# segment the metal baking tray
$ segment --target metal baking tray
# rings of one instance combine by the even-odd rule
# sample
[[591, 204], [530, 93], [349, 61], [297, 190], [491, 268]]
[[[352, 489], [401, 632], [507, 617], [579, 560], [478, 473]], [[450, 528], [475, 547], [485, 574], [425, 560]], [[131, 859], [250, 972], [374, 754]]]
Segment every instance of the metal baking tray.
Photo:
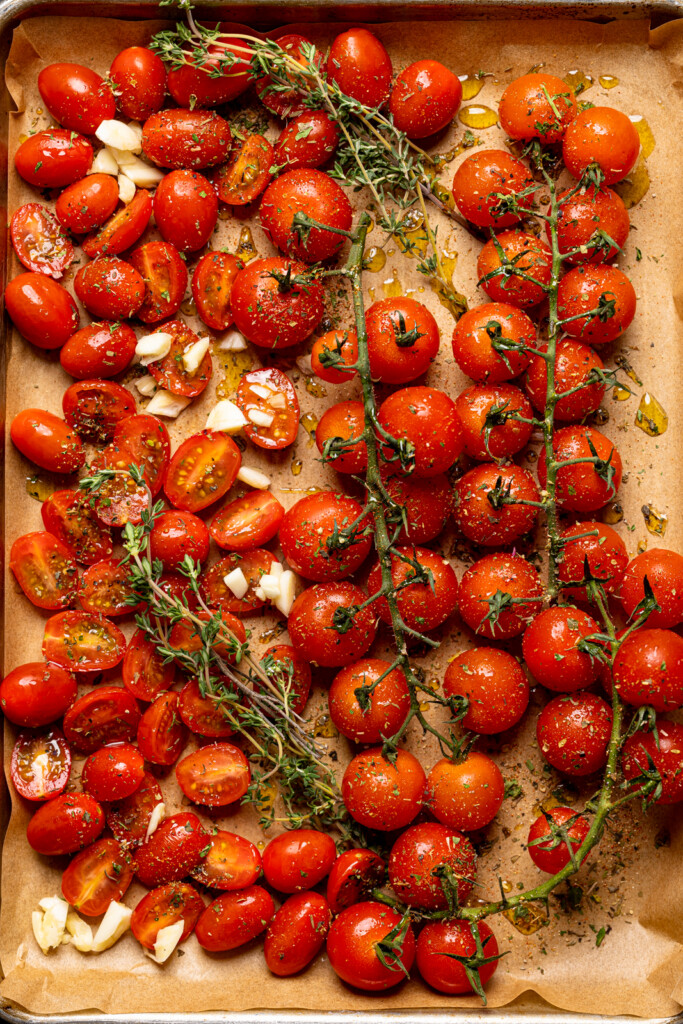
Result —
[[[572, 18], [603, 22], [615, 19], [650, 17], [654, 26], [683, 15], [683, 0], [514, 0], [233, 0], [229, 3], [207, 0], [196, 8], [197, 17], [216, 16], [264, 30], [291, 23], [330, 21], [368, 24], [413, 19], [448, 20], [514, 18]], [[0, 1003], [0, 1020], [15, 1024], [267, 1024], [456, 1024], [593, 1024], [633, 1024], [634, 1018], [625, 1016], [606, 1017], [549, 1009], [539, 998], [518, 999], [515, 1005], [494, 1010], [459, 1008], [455, 1001], [450, 1009], [333, 1012], [264, 1010], [243, 1012], [106, 1014], [85, 1011], [61, 1015], [37, 1015]], [[0, 0], [0, 69], [4, 69], [14, 29], [22, 19], [44, 15], [177, 20], [177, 9], [159, 6], [152, 0]], [[7, 124], [12, 101], [3, 83], [0, 87], [0, 207], [7, 222]], [[5, 343], [7, 327], [4, 309], [0, 309], [0, 410], [5, 421]], [[4, 774], [0, 772], [0, 840], [5, 833], [9, 812], [9, 802]], [[7, 231], [0, 236], [0, 281], [4, 292], [7, 268]], [[674, 1017], [650, 1018], [645, 1024], [683, 1024], [683, 1013]], [[4, 509], [0, 501], [0, 533], [4, 537]], [[4, 486], [3, 463], [0, 459], [0, 487]]]

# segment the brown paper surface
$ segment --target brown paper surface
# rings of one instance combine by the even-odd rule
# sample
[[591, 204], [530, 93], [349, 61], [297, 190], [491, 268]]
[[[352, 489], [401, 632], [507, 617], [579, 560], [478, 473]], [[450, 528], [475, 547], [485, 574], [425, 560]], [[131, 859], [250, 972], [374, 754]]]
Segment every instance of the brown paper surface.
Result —
[[[639, 396], [621, 403], [605, 397], [610, 420], [602, 429], [617, 442], [629, 474], [620, 494], [625, 514], [619, 529], [632, 556], [639, 542], [658, 543], [646, 530], [640, 507], [646, 503], [669, 516], [665, 544], [683, 551], [683, 518], [679, 496], [681, 464], [680, 408], [683, 295], [683, 213], [680, 200], [683, 20], [649, 35], [646, 22], [598, 25], [565, 21], [407, 24], [376, 26], [398, 68], [426, 55], [437, 57], [457, 73], [492, 72], [475, 102], [494, 106], [506, 83], [539, 63], [560, 76], [578, 68], [596, 80], [586, 99], [647, 117], [657, 144], [647, 162], [653, 185], [644, 200], [631, 211], [634, 228], [619, 264], [632, 277], [639, 301], [636, 319], [621, 343], [603, 353], [609, 366], [618, 352], [626, 355], [644, 383], [669, 413], [669, 429], [661, 438], [650, 438], [633, 426]], [[661, 1016], [677, 1013], [683, 1002], [683, 835], [680, 808], [654, 810], [643, 821], [627, 812], [610, 822], [606, 837], [576, 879], [584, 892], [581, 908], [566, 913], [551, 899], [549, 924], [527, 937], [503, 917], [491, 921], [502, 949], [509, 949], [487, 991], [489, 1006], [500, 1007], [531, 993], [557, 1007], [591, 1013]], [[66, 945], [46, 958], [31, 934], [30, 914], [41, 897], [58, 892], [64, 862], [38, 857], [25, 842], [28, 809], [16, 796], [3, 852], [0, 960], [4, 976], [0, 996], [34, 1013], [244, 1010], [257, 1009], [364, 1010], [479, 1006], [477, 998], [440, 996], [416, 979], [378, 997], [361, 994], [339, 982], [322, 955], [303, 975], [278, 981], [265, 968], [259, 942], [238, 952], [211, 956], [200, 949], [193, 935], [163, 968], [146, 959], [130, 933], [104, 955], [87, 956]], [[10, 153], [23, 133], [50, 124], [35, 87], [39, 69], [53, 61], [74, 60], [104, 73], [121, 47], [148, 41], [157, 24], [39, 17], [17, 29], [7, 67], [7, 81], [18, 108], [10, 126]], [[515, 889], [534, 885], [540, 877], [523, 848], [533, 806], [557, 787], [558, 777], [544, 772], [533, 734], [538, 693], [521, 729], [485, 743], [507, 778], [519, 780], [525, 796], [505, 807], [482, 839], [478, 895], [494, 899], [498, 874]], [[41, 406], [60, 414], [63, 389], [70, 383], [55, 355], [35, 350], [15, 333], [8, 348], [7, 423], [24, 407]], [[406, 258], [390, 247], [385, 270], [365, 277], [369, 300], [382, 297], [387, 282], [396, 281], [430, 307], [442, 329], [442, 349], [426, 380], [455, 394], [466, 385], [451, 356], [452, 320]], [[243, 461], [270, 472], [274, 494], [289, 508], [310, 486], [340, 487], [335, 473], [314, 460], [318, 452], [302, 427], [295, 447], [270, 460], [250, 446]], [[10, 574], [6, 577], [6, 671], [39, 655], [45, 616], [29, 605]], [[41, 528], [39, 503], [27, 493], [26, 481], [36, 470], [7, 445], [7, 544], [26, 531]], [[459, 252], [454, 282], [473, 304], [485, 300], [476, 287], [475, 261], [479, 245], [446, 219], [438, 225], [444, 245]], [[310, 350], [310, 343], [275, 361], [295, 378], [303, 413], [319, 413], [331, 402], [354, 396], [354, 387], [325, 385], [327, 397], [310, 394], [293, 358]], [[432, 679], [441, 679], [449, 658], [472, 642], [456, 617], [442, 629], [443, 647], [419, 661]], [[224, 370], [216, 358], [212, 385], [169, 429], [174, 445], [203, 424]], [[251, 809], [203, 819], [240, 832], [263, 845], [264, 839]], [[314, 721], [326, 712], [325, 690], [332, 674], [318, 670], [307, 714]], [[231, 216], [220, 220], [213, 247], [234, 247], [244, 221]], [[256, 651], [274, 641], [265, 635], [277, 620], [266, 617], [248, 620]], [[10, 212], [37, 195], [10, 171]], [[439, 754], [413, 730], [408, 741], [428, 770]], [[181, 806], [172, 771], [163, 784], [169, 814]], [[304, 31], [322, 46], [335, 35], [334, 26], [306, 26]], [[477, 133], [487, 148], [502, 145], [503, 135], [496, 127]], [[442, 546], [460, 576], [464, 566], [453, 551], [454, 535], [446, 533]], [[438, 150], [447, 150], [465, 131], [458, 122], [439, 141]], [[273, 252], [254, 217], [251, 224], [259, 254]], [[621, 84], [608, 92], [596, 82], [603, 75], [617, 76]], [[336, 739], [341, 771], [350, 756], [349, 745]], [[133, 907], [143, 892], [134, 885], [124, 899]], [[590, 782], [580, 786], [576, 806], [592, 791]], [[6, 768], [14, 732], [6, 725]], [[292, 475], [292, 460], [304, 460], [301, 475]], [[596, 933], [605, 928], [605, 941], [596, 949]], [[382, 242], [375, 227], [369, 244]], [[443, 175], [450, 186], [454, 164]]]

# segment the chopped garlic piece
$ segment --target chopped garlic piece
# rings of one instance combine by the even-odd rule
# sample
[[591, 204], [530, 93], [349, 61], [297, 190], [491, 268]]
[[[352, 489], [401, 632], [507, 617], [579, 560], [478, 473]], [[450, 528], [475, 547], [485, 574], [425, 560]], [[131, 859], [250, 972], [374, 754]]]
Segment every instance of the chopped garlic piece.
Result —
[[69, 908], [66, 920], [66, 930], [72, 944], [81, 952], [88, 952], [92, 949], [93, 939], [92, 927], [84, 921], [72, 908]]
[[210, 343], [210, 339], [208, 336], [200, 339], [183, 352], [182, 360], [186, 370], [190, 374], [196, 373], [209, 349]]
[[128, 166], [132, 166], [138, 158], [132, 152], [111, 146], [107, 146], [106, 149], [113, 157], [116, 162], [119, 169], [123, 169]]
[[270, 398], [268, 403], [271, 408], [278, 409], [286, 407], [286, 397], [283, 393], [277, 392]]
[[134, 381], [135, 386], [139, 393], [145, 397], [151, 397], [157, 389], [157, 381], [150, 375], [146, 375]]
[[138, 187], [147, 189], [156, 187], [165, 176], [164, 171], [159, 168], [151, 166], [137, 157], [131, 155], [126, 160], [125, 165], [120, 165], [125, 169], [125, 173]]
[[260, 588], [268, 600], [275, 601], [280, 598], [280, 591], [282, 574], [275, 575], [265, 574], [260, 578]]
[[113, 154], [105, 147], [96, 154], [88, 174], [101, 173], [108, 174], [114, 176], [118, 175], [118, 164]]
[[118, 902], [112, 902], [107, 909], [94, 937], [92, 948], [92, 952], [101, 952], [113, 946], [118, 940], [130, 927], [130, 922], [133, 910]]
[[66, 901], [56, 897], [45, 897], [39, 901], [39, 910], [32, 913], [32, 927], [37, 941], [42, 951], [46, 953], [51, 949], [57, 948], [61, 944], [65, 929], [69, 905]]
[[118, 177], [119, 193], [119, 200], [127, 205], [134, 199], [136, 191], [136, 187], [133, 181], [124, 173], [119, 173]]
[[284, 568], [282, 564], [278, 562], [274, 562], [276, 563], [272, 563], [269, 571], [269, 575], [274, 576], [281, 576], [284, 571]]
[[163, 389], [159, 389], [154, 395], [146, 407], [145, 412], [150, 414], [172, 418], [176, 418], [191, 402], [190, 397], [176, 395]]
[[275, 606], [283, 615], [288, 616], [295, 600], [297, 579], [295, 573], [290, 570], [285, 570], [280, 577], [280, 594], [278, 599], [274, 601]]
[[242, 599], [249, 588], [248, 582], [241, 568], [237, 567], [224, 577], [224, 583], [237, 599]]
[[31, 917], [32, 930], [37, 943], [43, 952], [47, 954], [51, 946], [47, 945], [43, 930], [43, 921], [44, 915], [38, 910], [32, 912]]
[[165, 803], [159, 802], [153, 809], [147, 829], [145, 837], [145, 842], [147, 842], [165, 816]]
[[243, 335], [238, 330], [232, 330], [217, 344], [217, 348], [222, 351], [226, 351], [235, 352], [247, 350], [247, 342]]
[[274, 390], [267, 386], [259, 384], [251, 384], [250, 389], [259, 397], [266, 400], [271, 399], [274, 393]]
[[254, 591], [255, 596], [260, 600], [266, 602], [268, 598], [265, 592], [261, 586], [258, 586]]
[[270, 479], [262, 472], [256, 469], [244, 466], [241, 467], [237, 475], [237, 479], [246, 484], [257, 489], [264, 490], [268, 488], [270, 484]]
[[214, 407], [207, 418], [206, 425], [206, 429], [233, 434], [237, 433], [246, 425], [247, 421], [242, 412], [236, 404], [228, 400], [221, 400]]
[[185, 924], [182, 919], [170, 925], [164, 927], [159, 930], [154, 946], [154, 952], [144, 949], [145, 953], [156, 962], [160, 964], [166, 962], [178, 945], [182, 936]]
[[96, 137], [106, 146], [121, 150], [125, 150], [135, 153], [141, 152], [141, 132], [136, 131], [134, 127], [123, 122], [111, 119], [102, 121], [95, 132]]
[[173, 339], [172, 335], [162, 331], [158, 331], [151, 334], [140, 337], [137, 342], [135, 353], [139, 358], [140, 363], [145, 366], [152, 362], [164, 358], [170, 351]]
[[250, 421], [256, 425], [267, 428], [271, 426], [274, 420], [274, 415], [263, 411], [257, 408], [249, 409], [247, 414]]

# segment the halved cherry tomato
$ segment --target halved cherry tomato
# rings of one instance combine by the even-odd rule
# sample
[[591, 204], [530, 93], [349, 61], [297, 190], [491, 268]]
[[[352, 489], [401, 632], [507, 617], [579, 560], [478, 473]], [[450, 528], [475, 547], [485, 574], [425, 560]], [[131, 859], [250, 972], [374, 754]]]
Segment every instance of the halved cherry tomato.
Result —
[[68, 783], [71, 766], [71, 753], [64, 734], [57, 728], [41, 733], [21, 733], [16, 740], [11, 754], [10, 771], [11, 780], [19, 795], [31, 801], [44, 801], [52, 799], [63, 791]]
[[215, 43], [207, 45], [202, 61], [196, 64], [194, 55], [179, 67], [174, 67], [168, 73], [168, 89], [175, 102], [182, 107], [214, 107], [234, 99], [246, 90], [251, 82], [249, 59], [251, 52], [244, 39], [218, 35]]
[[154, 213], [156, 224], [163, 239], [182, 251], [195, 252], [206, 244], [216, 225], [218, 213], [218, 200], [213, 187], [206, 177], [194, 170], [177, 169], [168, 173], [158, 185], [154, 198]]
[[383, 860], [371, 850], [361, 848], [348, 850], [338, 856], [332, 867], [328, 878], [326, 895], [332, 913], [337, 914], [347, 907], [368, 899], [374, 888], [383, 886], [386, 876], [386, 866]]
[[61, 717], [77, 697], [77, 684], [73, 675], [57, 665], [44, 662], [31, 662], [14, 668], [0, 683], [0, 708], [7, 719], [17, 725], [24, 727], [37, 728], [51, 723]]
[[150, 116], [143, 125], [142, 147], [145, 155], [154, 163], [162, 167], [186, 169], [191, 168], [198, 169], [221, 163], [227, 159], [232, 143], [232, 134], [227, 122], [215, 113], [202, 110], [171, 109], [161, 111]]
[[275, 912], [275, 906], [272, 896], [260, 886], [253, 885], [245, 889], [221, 895], [206, 908], [197, 922], [196, 935], [199, 944], [205, 949], [212, 952], [226, 951], [240, 947], [253, 939], [266, 929]]
[[64, 420], [47, 411], [38, 409], [26, 409], [19, 413], [12, 422], [10, 430], [11, 439], [22, 454], [37, 465], [52, 472], [63, 473], [71, 473], [80, 468], [85, 460], [85, 451], [80, 440]]
[[120, 563], [117, 559], [107, 559], [94, 564], [84, 571], [78, 596], [84, 612], [101, 613], [109, 617], [114, 617], [132, 614], [144, 608], [144, 603], [138, 599], [129, 582], [130, 570], [128, 566]]
[[70, 185], [61, 193], [56, 202], [55, 211], [57, 219], [62, 226], [74, 234], [81, 235], [101, 226], [113, 212], [119, 200], [117, 177], [102, 173], [94, 173]]
[[131, 464], [137, 465], [142, 472], [153, 496], [161, 490], [167, 470], [170, 448], [169, 434], [163, 423], [154, 416], [142, 413], [122, 419], [117, 423], [112, 443], [100, 454], [100, 464], [104, 467], [122, 470], [128, 469]]
[[171, 347], [168, 353], [162, 360], [151, 362], [147, 368], [159, 385], [174, 394], [194, 398], [204, 391], [212, 375], [212, 360], [209, 351], [205, 354], [197, 370], [191, 373], [186, 368], [183, 361], [183, 355], [200, 339], [182, 320], [173, 320], [164, 323], [152, 333], [161, 332], [172, 335]]
[[185, 263], [175, 246], [165, 241], [154, 241], [143, 244], [131, 252], [128, 258], [130, 263], [143, 278], [145, 285], [145, 298], [136, 315], [144, 323], [150, 324], [159, 322], [175, 315], [183, 300], [187, 284], [188, 275]]
[[197, 816], [190, 812], [180, 812], [165, 819], [136, 853], [136, 874], [143, 885], [151, 888], [182, 879], [199, 863], [207, 846], [207, 837]]
[[52, 610], [68, 607], [72, 602], [78, 588], [78, 571], [74, 560], [65, 545], [50, 533], [37, 531], [17, 538], [12, 545], [10, 556], [10, 567], [27, 598], [37, 607]]
[[[312, 678], [310, 663], [297, 652], [292, 646], [285, 644], [278, 644], [267, 649], [261, 659], [262, 667], [281, 692], [283, 700], [286, 696], [289, 710], [295, 714], [301, 714], [308, 700], [310, 693]], [[255, 688], [260, 689], [258, 682]]]
[[163, 802], [162, 792], [156, 780], [151, 774], [144, 772], [142, 784], [133, 794], [120, 801], [110, 804], [106, 809], [106, 822], [116, 839], [128, 846], [135, 847], [144, 841], [154, 808]]
[[165, 662], [158, 653], [155, 645], [142, 630], [138, 629], [129, 640], [122, 664], [122, 674], [124, 685], [137, 699], [149, 702], [153, 701], [161, 692], [168, 690], [175, 680], [175, 667], [173, 661]]
[[45, 274], [58, 279], [72, 262], [74, 257], [73, 246], [70, 239], [62, 231], [60, 225], [50, 210], [38, 203], [27, 203], [16, 210], [11, 219], [10, 230], [12, 244], [21, 263], [31, 271]]
[[144, 774], [144, 760], [141, 753], [129, 743], [119, 742], [106, 745], [90, 754], [82, 768], [81, 779], [84, 790], [99, 801], [108, 801], [121, 800], [135, 792], [143, 782]]
[[131, 392], [121, 385], [111, 381], [97, 380], [85, 380], [70, 385], [61, 398], [65, 421], [76, 430], [81, 438], [95, 444], [112, 441], [118, 421], [136, 413], [135, 400]]
[[209, 532], [203, 521], [191, 513], [182, 511], [169, 511], [161, 514], [155, 519], [150, 535], [151, 559], [161, 561], [165, 570], [173, 571], [179, 568], [187, 556], [194, 562], [204, 562], [208, 556], [210, 541]]
[[74, 280], [74, 288], [79, 299], [93, 316], [111, 320], [127, 319], [136, 313], [144, 301], [145, 288], [143, 279], [131, 264], [114, 256], [103, 256], [98, 259], [88, 263], [78, 271]]
[[25, 140], [19, 147], [15, 155], [14, 161], [16, 169], [23, 179], [37, 188], [55, 188], [67, 186], [85, 177], [93, 161], [93, 150], [89, 141], [83, 137], [65, 129], [56, 129], [52, 128], [39, 132]]
[[137, 340], [135, 333], [129, 325], [121, 323], [93, 323], [72, 334], [60, 351], [60, 361], [64, 370], [77, 380], [113, 377], [127, 368], [134, 356]]
[[[289, 90], [279, 88], [273, 88], [273, 83], [269, 74], [257, 79], [256, 90], [259, 98], [266, 108], [279, 117], [286, 118], [296, 117], [307, 109], [301, 92], [295, 87]], [[313, 49], [313, 44], [305, 36], [294, 33], [281, 35], [276, 41], [278, 46], [296, 61], [302, 65], [302, 71], [308, 64], [308, 59], [304, 55], [304, 50], [313, 51], [312, 59], [317, 68], [321, 68], [323, 61], [323, 53]], [[297, 72], [292, 72], [287, 76], [295, 82]]]
[[49, 110], [64, 128], [90, 135], [94, 134], [102, 121], [115, 118], [116, 111], [114, 98], [110, 87], [102, 77], [91, 69], [76, 63], [53, 63], [44, 68], [38, 76], [38, 88], [41, 96]]
[[264, 957], [269, 970], [278, 977], [286, 977], [296, 974], [310, 964], [325, 942], [332, 918], [329, 906], [324, 896], [315, 892], [301, 892], [293, 895], [279, 908], [268, 928], [264, 944]]
[[113, 61], [110, 70], [110, 77], [116, 87], [116, 94], [118, 106], [126, 118], [141, 121], [162, 108], [166, 90], [166, 70], [160, 57], [149, 49], [138, 46], [133, 46], [120, 51]]
[[[267, 602], [256, 596], [255, 591], [259, 586], [261, 576], [269, 573], [273, 564], [277, 563], [277, 558], [268, 551], [262, 549], [254, 548], [239, 554], [229, 554], [216, 563], [202, 576], [200, 584], [201, 592], [208, 604], [219, 606], [222, 610], [238, 616], [251, 614], [264, 606]], [[248, 589], [242, 598], [237, 598], [224, 582], [224, 577], [239, 566], [248, 583]]]
[[194, 270], [191, 287], [198, 314], [202, 321], [211, 328], [218, 331], [226, 330], [234, 322], [230, 306], [230, 294], [234, 280], [244, 265], [237, 257], [230, 253], [222, 252], [208, 252], [200, 258]]
[[191, 872], [192, 877], [211, 888], [229, 891], [245, 889], [256, 881], [262, 870], [261, 854], [254, 843], [239, 835], [228, 831], [219, 830], [209, 838], [210, 848], [204, 860]]
[[113, 549], [111, 535], [108, 529], [98, 522], [90, 507], [88, 499], [83, 492], [64, 489], [55, 492], [41, 505], [41, 513], [46, 530], [61, 541], [75, 559], [83, 564], [92, 564], [111, 555]]
[[234, 729], [230, 722], [221, 709], [221, 705], [209, 695], [203, 695], [197, 679], [191, 679], [180, 692], [179, 697], [178, 712], [183, 722], [192, 732], [202, 736], [215, 739], [228, 737], [234, 733]]
[[187, 738], [187, 730], [178, 715], [178, 706], [179, 696], [175, 691], [161, 693], [146, 710], [140, 719], [137, 734], [138, 747], [146, 760], [154, 764], [171, 765], [176, 761], [184, 746]]
[[339, 132], [336, 124], [328, 114], [321, 110], [309, 110], [292, 120], [283, 130], [278, 140], [273, 157], [273, 162], [278, 166], [284, 166], [288, 170], [300, 168], [317, 168], [325, 164], [335, 152], [339, 138]]
[[90, 754], [105, 744], [131, 740], [134, 737], [140, 720], [140, 713], [136, 700], [125, 688], [117, 686], [101, 686], [83, 695], [69, 708], [64, 717], [64, 733], [71, 744], [81, 753]]
[[238, 747], [226, 742], [204, 746], [184, 757], [176, 766], [175, 773], [179, 786], [189, 800], [202, 805], [212, 807], [222, 807], [239, 801], [248, 789], [251, 779], [251, 772], [246, 756]]
[[233, 485], [241, 464], [241, 454], [233, 440], [227, 434], [207, 430], [186, 439], [175, 452], [170, 462], [164, 487], [167, 498], [174, 507], [191, 512], [197, 512], [223, 497]]
[[[214, 653], [229, 664], [234, 664], [246, 640], [246, 631], [241, 621], [230, 613], [221, 608], [198, 613], [197, 617], [201, 623], [207, 623], [218, 613], [226, 630], [221, 630], [220, 637], [211, 643]], [[177, 650], [179, 663], [187, 669], [187, 664], [183, 659], [183, 654], [197, 652], [205, 646], [201, 634], [201, 629], [187, 619], [173, 625], [169, 635], [168, 646]]]
[[124, 527], [127, 523], [138, 524], [142, 521], [143, 512], [147, 510], [149, 505], [147, 488], [143, 485], [138, 485], [132, 476], [117, 474], [114, 478], [108, 479], [97, 490], [93, 504], [94, 511], [99, 521], [105, 526]]
[[59, 795], [41, 806], [30, 820], [27, 827], [27, 839], [31, 847], [37, 852], [46, 856], [54, 856], [75, 852], [94, 842], [102, 831], [105, 823], [104, 813], [101, 805], [86, 793], [69, 793]]
[[78, 309], [72, 297], [62, 285], [41, 273], [27, 272], [14, 277], [7, 285], [4, 298], [6, 309], [17, 329], [25, 339], [39, 348], [48, 350], [62, 347], [78, 328], [80, 320]]
[[245, 205], [253, 201], [264, 191], [271, 179], [271, 169], [275, 161], [273, 146], [264, 136], [257, 134], [250, 134], [232, 153], [228, 162], [213, 172], [211, 179], [219, 199], [224, 203], [231, 205]]
[[134, 875], [131, 856], [116, 839], [103, 838], [79, 853], [64, 871], [62, 878], [62, 893], [67, 902], [83, 915], [94, 918], [104, 913], [112, 902], [120, 902], [132, 882]]
[[86, 255], [92, 259], [99, 256], [117, 256], [136, 243], [147, 228], [152, 212], [152, 199], [149, 192], [143, 189], [137, 189], [132, 200], [112, 215], [102, 227], [82, 241], [81, 246]]
[[214, 540], [221, 548], [232, 551], [244, 551], [268, 542], [276, 535], [285, 513], [284, 507], [280, 503], [269, 491], [254, 490], [230, 502], [215, 515], [209, 526], [210, 533]]
[[188, 882], [171, 882], [154, 889], [146, 894], [135, 907], [131, 919], [131, 929], [135, 937], [145, 949], [153, 949], [159, 931], [182, 920], [184, 927], [179, 942], [184, 941], [194, 929], [198, 919], [205, 907], [202, 897]]
[[[279, 369], [271, 367], [248, 372], [242, 375], [238, 388], [235, 401], [249, 422], [244, 429], [245, 434], [257, 446], [270, 450], [279, 450], [292, 444], [296, 438], [299, 426], [300, 408], [296, 392], [289, 378]], [[269, 418], [269, 423], [259, 421], [264, 417]]]
[[52, 661], [71, 671], [98, 671], [113, 667], [121, 661], [125, 647], [125, 637], [116, 625], [101, 615], [79, 611], [65, 611], [52, 616], [46, 622], [43, 646], [43, 655], [47, 661]]

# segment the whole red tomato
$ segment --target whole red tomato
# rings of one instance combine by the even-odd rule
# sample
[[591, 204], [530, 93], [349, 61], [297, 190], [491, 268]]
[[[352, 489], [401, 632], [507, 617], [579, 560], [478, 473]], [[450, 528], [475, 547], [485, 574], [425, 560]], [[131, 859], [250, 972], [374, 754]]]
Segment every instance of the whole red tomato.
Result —
[[422, 806], [426, 779], [425, 774], [418, 760], [406, 750], [398, 749], [395, 758], [390, 759], [384, 756], [379, 746], [364, 751], [353, 758], [344, 773], [342, 784], [342, 792], [345, 805], [353, 818], [364, 826], [382, 831], [392, 831], [406, 826], [415, 818]]
[[468, 838], [459, 831], [440, 823], [428, 822], [411, 826], [402, 833], [392, 846], [388, 864], [389, 881], [398, 898], [409, 906], [432, 910], [445, 909], [450, 905], [446, 892], [449, 884], [456, 888], [458, 901], [464, 900], [472, 890], [476, 877], [476, 854]]
[[432, 59], [423, 59], [412, 64], [399, 73], [389, 98], [389, 111], [398, 130], [404, 132], [412, 139], [421, 139], [434, 134], [447, 126], [459, 108], [462, 97], [462, 86], [459, 79], [440, 62]]
[[102, 121], [115, 118], [116, 111], [114, 97], [110, 88], [103, 78], [91, 69], [75, 63], [55, 63], [47, 66], [38, 74], [38, 89], [43, 100], [51, 113], [65, 129], [93, 136]]
[[181, 252], [196, 251], [205, 245], [212, 233], [217, 222], [218, 210], [218, 199], [211, 183], [197, 171], [178, 169], [167, 174], [159, 184], [154, 197], [154, 214], [157, 226], [163, 238]]
[[280, 892], [293, 893], [313, 888], [327, 876], [336, 858], [336, 847], [333, 839], [328, 835], [314, 829], [295, 829], [277, 836], [268, 843], [263, 852], [263, 871], [268, 884]]
[[78, 328], [80, 320], [78, 309], [71, 295], [57, 282], [41, 273], [27, 272], [14, 277], [7, 285], [5, 292], [5, 307], [15, 326], [24, 338], [39, 348], [48, 349], [61, 348]]
[[332, 43], [327, 60], [327, 71], [328, 81], [336, 83], [342, 93], [355, 99], [366, 106], [381, 107], [389, 97], [392, 77], [392, 64], [389, 54], [380, 40], [372, 33], [364, 28], [352, 28], [335, 37]]
[[[382, 903], [369, 901], [356, 904], [343, 910], [332, 923], [327, 941], [327, 954], [332, 968], [341, 979], [356, 988], [366, 991], [382, 991], [395, 986], [408, 977], [415, 957], [415, 940], [409, 918]], [[382, 959], [377, 950], [380, 944], [382, 951]]]
[[302, 893], [291, 896], [277, 911], [268, 928], [264, 944], [264, 957], [269, 970], [279, 978], [293, 975], [304, 969], [313, 960], [324, 944], [333, 917], [325, 897], [316, 892]]
[[301, 168], [285, 172], [269, 185], [263, 196], [260, 207], [260, 217], [262, 226], [277, 248], [291, 258], [307, 263], [313, 263], [333, 257], [342, 245], [343, 236], [316, 226], [300, 235], [294, 224], [294, 217], [302, 214], [322, 224], [344, 231], [349, 231], [352, 219], [351, 206], [343, 190], [330, 176], [316, 169]]

